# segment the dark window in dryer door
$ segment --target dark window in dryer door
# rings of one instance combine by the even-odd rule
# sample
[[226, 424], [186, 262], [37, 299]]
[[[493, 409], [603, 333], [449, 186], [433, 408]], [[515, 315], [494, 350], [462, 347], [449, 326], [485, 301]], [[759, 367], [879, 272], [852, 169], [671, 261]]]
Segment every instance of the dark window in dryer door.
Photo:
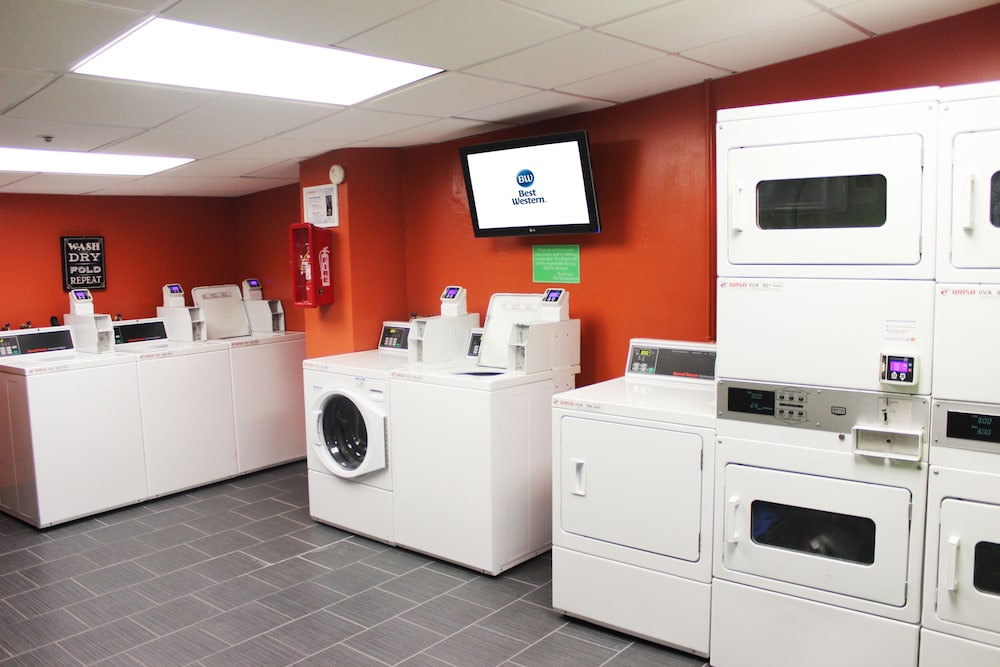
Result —
[[1000, 171], [993, 173], [991, 180], [990, 197], [990, 220], [992, 225], [996, 227], [1000, 227]]
[[1000, 596], [1000, 544], [988, 542], [980, 542], [975, 545], [973, 582], [975, 588], [982, 592]]
[[875, 559], [875, 525], [872, 519], [764, 501], [754, 501], [751, 505], [751, 534], [753, 541], [759, 544], [837, 559], [871, 565]]
[[884, 175], [878, 174], [854, 175], [760, 181], [757, 186], [757, 225], [764, 230], [870, 228], [882, 227], [887, 221], [887, 181]]
[[346, 397], [337, 395], [331, 398], [324, 405], [322, 419], [322, 427], [325, 446], [336, 463], [347, 471], [356, 470], [364, 461], [368, 447], [368, 435], [363, 416], [354, 402]]

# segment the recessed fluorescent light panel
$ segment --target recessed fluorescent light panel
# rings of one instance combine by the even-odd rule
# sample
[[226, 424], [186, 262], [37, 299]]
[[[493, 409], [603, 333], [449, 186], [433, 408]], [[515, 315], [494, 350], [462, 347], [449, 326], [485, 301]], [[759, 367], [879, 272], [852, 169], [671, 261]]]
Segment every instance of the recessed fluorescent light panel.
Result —
[[193, 158], [159, 157], [25, 149], [0, 147], [0, 171], [79, 174], [122, 175], [146, 176], [191, 162]]
[[434, 68], [323, 47], [290, 42], [164, 19], [156, 17], [90, 57], [72, 71], [79, 73], [104, 77], [347, 106], [443, 71]]

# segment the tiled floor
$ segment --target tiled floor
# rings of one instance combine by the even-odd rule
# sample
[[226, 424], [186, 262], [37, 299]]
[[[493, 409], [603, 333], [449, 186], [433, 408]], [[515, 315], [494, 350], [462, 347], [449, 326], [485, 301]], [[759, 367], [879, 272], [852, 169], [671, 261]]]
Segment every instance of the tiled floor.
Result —
[[189, 665], [207, 667], [247, 665], [461, 667], [487, 665], [584, 667], [589, 665], [701, 667], [706, 661], [560, 616], [551, 609], [550, 560], [546, 554], [493, 578], [312, 522], [308, 510], [305, 463], [300, 462], [40, 532], [0, 513], [0, 667], [83, 665], [166, 667]]

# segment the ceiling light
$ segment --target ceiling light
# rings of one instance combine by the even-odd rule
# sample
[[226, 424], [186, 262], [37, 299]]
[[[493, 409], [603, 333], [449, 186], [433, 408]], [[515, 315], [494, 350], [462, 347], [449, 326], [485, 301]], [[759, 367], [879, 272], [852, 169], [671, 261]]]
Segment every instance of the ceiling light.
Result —
[[437, 73], [440, 69], [380, 58], [324, 47], [307, 45], [163, 19], [155, 18], [89, 57], [73, 70], [77, 73], [128, 80], [340, 105], [350, 105]]
[[0, 147], [0, 171], [114, 175], [129, 175], [144, 176], [160, 172], [193, 161], [193, 158], [164, 157], [108, 154], [79, 152], [41, 150]]

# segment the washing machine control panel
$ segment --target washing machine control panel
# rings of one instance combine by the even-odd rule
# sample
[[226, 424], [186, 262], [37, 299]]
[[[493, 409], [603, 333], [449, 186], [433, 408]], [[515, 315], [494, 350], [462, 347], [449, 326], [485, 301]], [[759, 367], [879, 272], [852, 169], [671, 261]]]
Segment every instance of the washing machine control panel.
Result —
[[627, 375], [648, 377], [653, 376], [662, 376], [674, 378], [705, 380], [714, 380], [716, 353], [714, 349], [689, 349], [681, 347], [658, 346], [634, 341], [630, 348], [628, 367], [626, 371]]
[[915, 386], [917, 378], [917, 357], [913, 356], [889, 354], [882, 354], [880, 364], [880, 383], [885, 384], [907, 386]]
[[408, 347], [410, 328], [408, 324], [398, 323], [384, 323], [382, 329], [379, 345], [379, 349], [383, 350], [400, 351], [406, 351]]

